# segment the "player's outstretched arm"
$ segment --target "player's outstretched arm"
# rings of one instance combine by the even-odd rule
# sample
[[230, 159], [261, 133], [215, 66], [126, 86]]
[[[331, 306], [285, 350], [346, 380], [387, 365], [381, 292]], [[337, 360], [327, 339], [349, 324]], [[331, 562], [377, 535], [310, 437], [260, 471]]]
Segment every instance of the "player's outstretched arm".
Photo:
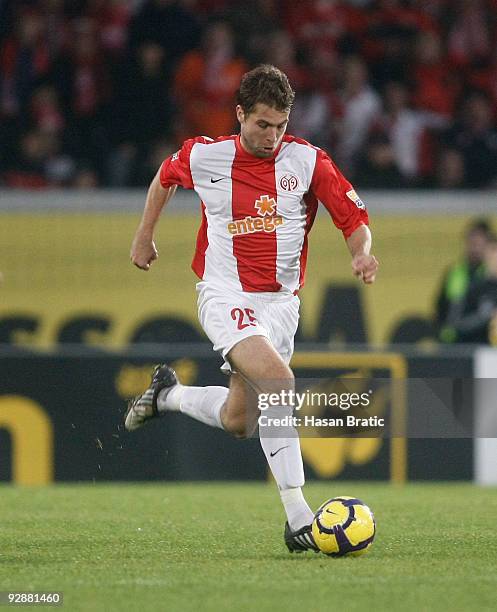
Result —
[[160, 168], [156, 175], [150, 184], [142, 217], [140, 224], [136, 232], [132, 243], [130, 255], [131, 262], [140, 269], [148, 271], [153, 261], [158, 258], [158, 253], [154, 241], [154, 231], [162, 210], [167, 204], [174, 194], [178, 186], [174, 185], [166, 189], [162, 187], [160, 180]]
[[375, 257], [370, 252], [372, 239], [370, 230], [367, 225], [361, 225], [351, 234], [347, 240], [347, 244], [352, 256], [352, 269], [355, 276], [362, 279], [365, 284], [369, 284], [374, 283], [379, 263]]

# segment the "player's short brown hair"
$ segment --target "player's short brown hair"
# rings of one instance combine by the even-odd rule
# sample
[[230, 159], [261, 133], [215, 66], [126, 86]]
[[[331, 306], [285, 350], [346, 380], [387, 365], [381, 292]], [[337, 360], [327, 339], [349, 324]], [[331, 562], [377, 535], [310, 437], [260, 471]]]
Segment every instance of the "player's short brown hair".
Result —
[[237, 102], [243, 109], [246, 114], [252, 113], [257, 103], [261, 103], [273, 108], [281, 112], [285, 112], [290, 110], [295, 97], [295, 93], [290, 84], [287, 75], [273, 65], [263, 64], [244, 74], [241, 80], [240, 87], [237, 93]]

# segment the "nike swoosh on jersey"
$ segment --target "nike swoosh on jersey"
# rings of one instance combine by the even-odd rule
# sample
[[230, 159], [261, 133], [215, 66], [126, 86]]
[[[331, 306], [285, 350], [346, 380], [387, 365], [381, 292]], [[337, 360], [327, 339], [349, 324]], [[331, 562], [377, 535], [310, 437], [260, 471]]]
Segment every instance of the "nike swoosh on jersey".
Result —
[[282, 447], [273, 452], [270, 452], [270, 456], [273, 457], [279, 452], [284, 449], [289, 447], [289, 445]]
[[216, 183], [224, 179], [226, 177], [222, 177], [218, 179], [213, 179], [211, 176], [210, 181], [212, 183]]

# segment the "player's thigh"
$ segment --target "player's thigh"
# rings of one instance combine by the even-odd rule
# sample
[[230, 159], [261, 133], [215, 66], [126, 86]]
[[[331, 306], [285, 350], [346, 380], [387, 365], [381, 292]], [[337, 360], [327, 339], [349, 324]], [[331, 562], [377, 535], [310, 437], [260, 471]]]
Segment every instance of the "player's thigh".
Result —
[[240, 373], [254, 391], [268, 393], [277, 392], [283, 389], [293, 388], [294, 381], [292, 371], [275, 349], [267, 338], [263, 336], [251, 336], [241, 341], [232, 348], [227, 356], [234, 370]]
[[294, 389], [293, 374], [288, 366], [265, 336], [250, 336], [236, 344], [226, 356], [235, 372], [231, 377], [230, 390], [222, 415], [223, 425], [227, 431], [231, 432], [238, 437], [247, 437], [253, 434], [258, 424], [260, 394], [266, 394], [279, 393], [284, 390]]
[[226, 358], [232, 348], [250, 336], [260, 336], [269, 337], [269, 331], [261, 321], [264, 314], [264, 306], [256, 303], [248, 297], [232, 294], [223, 295], [219, 291], [215, 291], [206, 285], [199, 291], [198, 308], [199, 320], [203, 329], [213, 344], [214, 350], [221, 353], [226, 362], [222, 369], [230, 371], [232, 363]]
[[298, 296], [294, 296], [290, 299], [283, 302], [268, 303], [267, 307], [267, 315], [270, 320], [270, 339], [273, 346], [277, 352], [287, 364], [290, 362], [294, 349], [294, 337], [298, 327], [300, 303]]

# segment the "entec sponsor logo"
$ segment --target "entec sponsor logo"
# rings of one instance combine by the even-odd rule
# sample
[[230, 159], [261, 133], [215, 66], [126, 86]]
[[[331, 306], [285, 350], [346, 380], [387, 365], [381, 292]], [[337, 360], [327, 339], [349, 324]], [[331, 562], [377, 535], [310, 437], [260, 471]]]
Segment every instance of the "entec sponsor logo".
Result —
[[274, 232], [277, 227], [283, 224], [283, 219], [280, 215], [276, 215], [276, 201], [267, 195], [262, 195], [255, 201], [254, 205], [257, 210], [259, 217], [248, 216], [243, 219], [236, 220], [227, 224], [228, 232], [232, 235], [238, 235], [251, 234], [257, 232], [264, 232], [269, 233]]
[[283, 224], [283, 219], [281, 216], [263, 217], [265, 218], [248, 216], [243, 219], [238, 220], [228, 223], [227, 227], [230, 234], [235, 235], [240, 235], [249, 234], [262, 231], [269, 233], [273, 232], [279, 226]]

